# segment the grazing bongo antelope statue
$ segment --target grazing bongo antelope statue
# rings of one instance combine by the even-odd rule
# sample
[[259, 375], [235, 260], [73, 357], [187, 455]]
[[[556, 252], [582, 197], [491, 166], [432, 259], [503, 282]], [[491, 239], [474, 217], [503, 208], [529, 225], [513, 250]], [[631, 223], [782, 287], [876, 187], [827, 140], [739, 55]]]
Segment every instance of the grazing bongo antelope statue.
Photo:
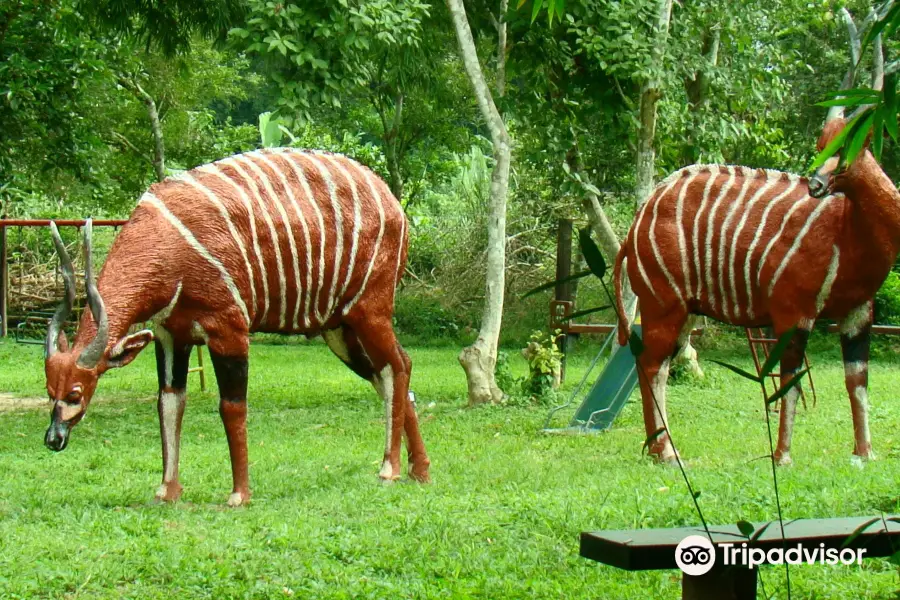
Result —
[[[694, 165], [672, 174], [656, 188], [638, 214], [616, 259], [614, 272], [619, 313], [624, 315], [621, 280], [625, 273], [640, 301], [644, 350], [638, 360], [645, 427], [649, 438], [667, 423], [665, 393], [669, 362], [690, 314], [707, 315], [726, 323], [747, 327], [772, 325], [777, 336], [798, 327], [781, 362], [781, 384], [785, 384], [800, 368], [809, 334], [817, 317], [840, 320], [845, 380], [850, 399], [855, 437], [854, 455], [860, 460], [873, 458], [867, 416], [869, 338], [873, 315], [873, 298], [900, 252], [900, 194], [867, 149], [847, 169], [840, 169], [837, 155], [829, 160], [809, 179], [781, 172], [732, 166]], [[794, 388], [784, 397], [775, 459], [788, 465], [798, 389]], [[842, 110], [832, 111], [817, 144], [820, 151], [845, 127]], [[665, 433], [651, 442], [650, 453], [661, 461], [677, 460], [670, 440]], [[628, 343], [629, 326], [619, 328], [619, 344]]]
[[54, 224], [51, 230], [64, 275], [65, 297], [48, 329], [45, 366], [48, 392], [54, 404], [44, 443], [56, 452], [66, 447], [71, 428], [83, 418], [102, 373], [129, 364], [155, 337], [149, 330], [127, 334], [132, 324], [154, 322], [159, 390], [158, 400], [164, 472], [157, 498], [174, 502], [183, 490], [178, 478], [179, 445], [190, 351], [193, 345], [208, 345], [220, 392], [220, 410], [229, 446], [234, 486], [228, 505], [240, 505], [250, 500], [246, 429], [249, 334], [254, 331], [322, 335], [332, 351], [356, 373], [371, 382], [385, 403], [386, 443], [379, 477], [387, 481], [399, 479], [401, 434], [407, 434], [410, 478], [427, 482], [429, 463], [408, 390], [412, 362], [397, 341], [392, 326], [394, 293], [407, 259], [407, 224], [404, 212], [383, 181], [363, 166], [341, 155], [284, 149], [250, 152], [205, 165], [150, 187], [115, 240], [95, 287], [91, 273], [91, 226], [85, 227], [87, 305], [71, 347], [61, 328], [71, 312], [76, 291], [72, 265]]

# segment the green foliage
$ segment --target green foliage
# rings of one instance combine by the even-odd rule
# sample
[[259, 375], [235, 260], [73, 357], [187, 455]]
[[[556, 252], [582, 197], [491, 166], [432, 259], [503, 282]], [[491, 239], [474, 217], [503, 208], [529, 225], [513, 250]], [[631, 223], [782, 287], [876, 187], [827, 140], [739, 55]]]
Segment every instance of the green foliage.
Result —
[[551, 334], [539, 330], [532, 333], [529, 344], [521, 351], [529, 366], [529, 376], [525, 383], [523, 391], [533, 399], [542, 400], [555, 397], [555, 391], [558, 386], [563, 355], [557, 347], [556, 340], [562, 334], [558, 329]]
[[135, 38], [139, 45], [147, 47], [159, 47], [166, 56], [191, 50], [195, 35], [222, 39], [230, 26], [245, 17], [245, 3], [241, 0], [200, 1], [196, 0], [169, 0], [156, 2], [111, 0], [76, 0], [75, 5], [77, 9], [90, 17], [97, 28], [103, 29], [115, 35], [122, 35]]
[[900, 325], [900, 274], [892, 270], [888, 275], [875, 297], [874, 312], [874, 322], [878, 324]]
[[421, 39], [421, 21], [429, 14], [429, 5], [417, 0], [368, 0], [349, 6], [346, 0], [332, 0], [314, 3], [296, 2], [275, 3], [262, 0], [250, 0], [247, 4], [250, 15], [243, 27], [235, 27], [229, 33], [232, 43], [263, 60], [280, 89], [279, 109], [289, 117], [310, 118], [310, 109], [318, 104], [340, 107], [342, 96], [377, 73], [380, 64], [374, 60], [387, 59], [387, 52], [398, 52], [418, 45]]
[[414, 291], [406, 291], [399, 294], [395, 302], [394, 319], [394, 325], [399, 333], [418, 344], [438, 344], [457, 343], [461, 342], [462, 331], [469, 324], [443, 306], [439, 297], [430, 294]]

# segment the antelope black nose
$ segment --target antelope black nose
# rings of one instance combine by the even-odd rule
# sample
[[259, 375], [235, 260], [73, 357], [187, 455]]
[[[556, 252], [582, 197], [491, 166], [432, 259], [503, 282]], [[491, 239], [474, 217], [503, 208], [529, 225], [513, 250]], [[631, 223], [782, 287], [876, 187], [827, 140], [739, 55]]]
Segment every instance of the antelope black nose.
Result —
[[51, 450], [58, 452], [64, 450], [68, 444], [69, 434], [69, 427], [64, 423], [52, 422], [48, 428], [44, 440], [45, 446]]
[[816, 198], [820, 198], [826, 194], [827, 190], [827, 182], [823, 181], [818, 175], [815, 175], [809, 179], [808, 184], [810, 195]]

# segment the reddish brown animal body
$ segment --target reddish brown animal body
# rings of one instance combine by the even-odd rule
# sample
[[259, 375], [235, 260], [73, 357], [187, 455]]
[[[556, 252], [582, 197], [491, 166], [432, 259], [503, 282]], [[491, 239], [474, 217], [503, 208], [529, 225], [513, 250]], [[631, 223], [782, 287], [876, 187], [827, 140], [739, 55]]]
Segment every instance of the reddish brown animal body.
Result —
[[[707, 315], [723, 322], [743, 326], [772, 325], [777, 336], [797, 326], [793, 340], [782, 361], [782, 384], [799, 370], [809, 333], [817, 317], [840, 320], [847, 390], [850, 396], [855, 434], [854, 455], [863, 459], [872, 457], [867, 417], [867, 371], [873, 296], [883, 282], [900, 251], [900, 195], [867, 150], [845, 171], [837, 173], [838, 159], [833, 157], [811, 180], [784, 173], [727, 166], [701, 165], [685, 168], [661, 182], [638, 214], [616, 260], [615, 273], [618, 300], [622, 314], [621, 279], [625, 271], [640, 303], [645, 352], [639, 357], [644, 416], [648, 437], [666, 424], [665, 387], [669, 362], [690, 314]], [[776, 458], [781, 464], [790, 462], [790, 444], [798, 390], [794, 389], [784, 397]], [[662, 460], [676, 459], [669, 438], [664, 434], [653, 441], [650, 453]], [[821, 150], [844, 126], [842, 118], [828, 122], [818, 143]], [[619, 343], [627, 343], [628, 327], [619, 329]]]
[[[400, 435], [407, 433], [411, 478], [427, 481], [429, 464], [408, 390], [411, 363], [391, 329], [395, 288], [406, 266], [407, 222], [402, 209], [385, 184], [368, 169], [341, 155], [278, 148], [239, 155], [205, 165], [150, 187], [113, 243], [96, 288], [87, 288], [91, 314], [86, 311], [71, 349], [59, 332], [58, 318], [48, 332], [46, 372], [48, 391], [55, 404], [45, 443], [55, 451], [65, 447], [71, 427], [82, 417], [102, 372], [129, 363], [154, 337], [149, 331], [127, 335], [133, 323], [155, 322], [164, 474], [158, 498], [176, 500], [182, 491], [178, 476], [179, 437], [184, 406], [189, 353], [193, 345], [204, 344], [209, 348], [220, 391], [220, 410], [229, 443], [234, 483], [230, 504], [242, 504], [249, 499], [246, 428], [249, 333], [257, 331], [323, 336], [334, 353], [379, 392], [386, 405], [386, 443], [380, 477], [388, 481], [400, 477]], [[70, 310], [74, 292], [70, 263], [54, 231], [67, 273], [67, 298], [57, 316]], [[85, 244], [89, 253], [89, 227]]]

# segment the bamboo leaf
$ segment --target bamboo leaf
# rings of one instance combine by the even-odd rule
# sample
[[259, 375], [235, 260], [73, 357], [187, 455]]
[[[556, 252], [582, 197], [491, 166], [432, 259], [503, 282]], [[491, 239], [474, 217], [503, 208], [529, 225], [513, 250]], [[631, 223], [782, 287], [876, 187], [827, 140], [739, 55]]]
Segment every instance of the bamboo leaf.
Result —
[[602, 280], [605, 275], [606, 271], [606, 263], [601, 252], [591, 237], [589, 228], [584, 228], [579, 231], [579, 242], [583, 255], [588, 266], [595, 276]]
[[767, 405], [770, 405], [776, 402], [788, 393], [793, 388], [798, 385], [800, 381], [808, 371], [808, 369], [804, 369], [793, 376], [790, 380], [771, 396], [767, 399]]
[[531, 21], [532, 25], [537, 17], [543, 4], [543, 0], [534, 0]]
[[847, 97], [847, 98], [859, 96], [864, 97], [868, 97], [875, 99], [879, 96], [879, 92], [871, 88], [864, 88], [855, 88], [851, 89], [830, 91], [824, 94], [825, 96], [830, 98]]
[[864, 148], [866, 140], [870, 133], [871, 126], [874, 118], [874, 114], [871, 110], [862, 121], [855, 124], [852, 138], [843, 157], [844, 164], [851, 165]]
[[642, 340], [636, 331], [632, 330], [629, 339], [629, 347], [633, 356], [636, 358], [642, 354], [644, 350], [644, 346]]
[[521, 9], [524, 4], [525, 4], [527, 0], [519, 0], [517, 6], [517, 10]]
[[734, 372], [740, 376], [758, 383], [760, 383], [760, 378], [747, 372], [740, 368], [718, 360], [714, 359], [709, 359], [710, 361], [720, 365]]
[[879, 97], [877, 94], [876, 96], [866, 97], [859, 96], [846, 98], [837, 98], [816, 103], [815, 106], [825, 107], [838, 106], [846, 106], [848, 107], [868, 104], [872, 104], [878, 101]]
[[642, 451], [648, 450], [651, 444], [664, 433], [666, 432], [666, 428], [663, 427], [656, 430], [651, 435], [646, 438], [643, 444]]
[[611, 305], [606, 305], [578, 311], [577, 311], [561, 319], [561, 321], [568, 321], [584, 316], [605, 310], [611, 308]]
[[796, 332], [796, 327], [794, 327], [781, 335], [775, 345], [771, 350], [767, 359], [760, 370], [760, 378], [764, 378], [772, 372], [786, 350]]
[[521, 298], [524, 299], [541, 292], [555, 287], [558, 285], [582, 278], [592, 274], [592, 270], [584, 270], [560, 279], [542, 284], [526, 292]]
[[856, 118], [843, 128], [826, 146], [816, 157], [810, 167], [808, 171], [815, 171], [825, 163], [825, 161], [833, 156], [843, 144], [847, 136], [850, 132], [851, 125], [856, 122]]
[[744, 536], [748, 538], [754, 533], [755, 529], [754, 525], [747, 521], [743, 520], [739, 520], [736, 524], [739, 530]]

